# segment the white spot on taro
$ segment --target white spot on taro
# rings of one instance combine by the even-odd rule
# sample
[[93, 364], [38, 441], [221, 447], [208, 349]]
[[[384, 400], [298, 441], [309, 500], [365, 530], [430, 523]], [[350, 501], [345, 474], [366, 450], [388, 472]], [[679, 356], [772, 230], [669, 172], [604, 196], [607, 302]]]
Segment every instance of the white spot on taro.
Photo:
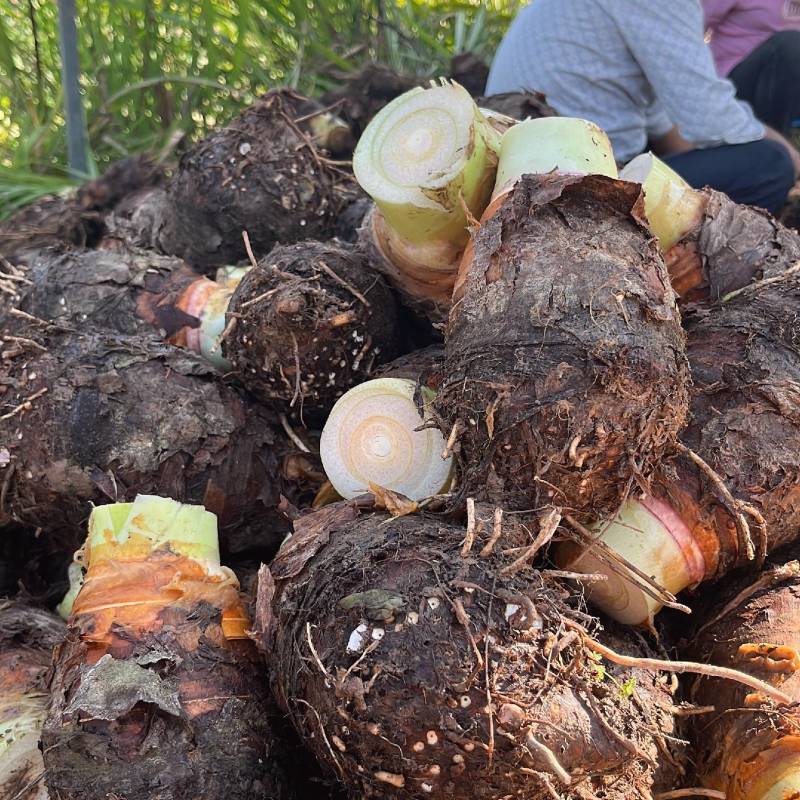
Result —
[[417, 741], [412, 745], [412, 749], [416, 752], [422, 752], [425, 748], [425, 744], [421, 741]]
[[426, 733], [426, 740], [429, 745], [434, 746], [438, 744], [439, 738], [437, 733], [433, 730], [428, 730]]
[[439, 607], [440, 603], [439, 599], [436, 597], [427, 597], [427, 603], [430, 609], [435, 610]]
[[433, 764], [435, 765], [430, 766], [428, 770], [428, 774], [432, 776], [437, 776], [441, 773], [441, 769], [439, 765]]
[[374, 736], [380, 736], [380, 727], [375, 723], [370, 723], [366, 726], [369, 733]]
[[433, 785], [429, 783], [425, 782], [424, 781], [421, 785], [422, 790], [427, 793], [431, 793], [433, 790]]
[[301, 227], [304, 227], [306, 224], [306, 220], [302, 219], [299, 224], [300, 224]]
[[511, 619], [516, 613], [516, 612], [520, 610], [521, 606], [513, 603], [507, 603], [505, 609], [505, 618], [507, 621]]
[[470, 752], [472, 752], [475, 748], [475, 744], [472, 742], [468, 742], [463, 745], [465, 751]]
[[331, 740], [338, 750], [343, 753], [346, 752], [346, 746], [342, 740], [337, 735], [333, 734], [331, 737]]
[[461, 754], [455, 754], [452, 758], [452, 762], [456, 764], [459, 764], [464, 763], [464, 756]]
[[371, 634], [372, 639], [378, 641], [382, 639], [385, 635], [385, 630], [382, 628], [374, 628]]
[[418, 624], [419, 618], [419, 613], [412, 611], [407, 613], [406, 620], [409, 624], [414, 625]]
[[252, 149], [252, 145], [247, 142], [243, 142], [239, 147], [239, 151], [242, 156], [247, 155]]
[[471, 698], [467, 695], [462, 695], [459, 699], [459, 703], [462, 708], [468, 708], [471, 704]]
[[352, 654], [359, 653], [363, 650], [366, 638], [365, 635], [368, 628], [366, 624], [362, 623], [352, 631], [348, 640], [347, 648], [347, 652]]

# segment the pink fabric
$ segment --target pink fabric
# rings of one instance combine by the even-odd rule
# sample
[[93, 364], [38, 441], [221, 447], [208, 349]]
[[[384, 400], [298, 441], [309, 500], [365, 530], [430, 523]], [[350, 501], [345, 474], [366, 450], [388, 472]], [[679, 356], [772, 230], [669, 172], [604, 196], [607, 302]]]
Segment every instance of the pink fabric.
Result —
[[800, 30], [800, 0], [703, 0], [706, 26], [711, 32], [711, 47], [718, 74], [724, 78], [738, 64], [774, 33], [784, 30]]

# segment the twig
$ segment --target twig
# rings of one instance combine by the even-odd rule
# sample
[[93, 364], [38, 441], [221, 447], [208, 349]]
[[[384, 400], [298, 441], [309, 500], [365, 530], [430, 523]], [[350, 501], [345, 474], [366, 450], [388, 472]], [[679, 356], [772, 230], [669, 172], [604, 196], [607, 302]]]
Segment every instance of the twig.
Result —
[[1, 416], [0, 415], [0, 420], [10, 419], [19, 413], [30, 408], [31, 402], [49, 391], [48, 387], [44, 387], [28, 397], [15, 407], [9, 412]]
[[561, 515], [558, 509], [553, 508], [547, 515], [541, 523], [539, 532], [533, 542], [515, 561], [501, 569], [499, 574], [504, 577], [515, 573], [525, 567], [527, 563], [533, 559], [539, 550], [549, 542], [557, 529], [561, 521]]
[[242, 232], [242, 236], [247, 254], [253, 268], [257, 267], [257, 261], [254, 255], [250, 241], [248, 233], [245, 229]]
[[496, 507], [494, 512], [493, 527], [493, 531], [489, 539], [480, 552], [480, 557], [488, 557], [492, 552], [495, 545], [502, 535], [502, 529], [503, 509], [499, 507]]
[[362, 303], [367, 308], [371, 307], [365, 296], [349, 283], [342, 278], [328, 265], [323, 260], [319, 260], [320, 267], [336, 282], [348, 291]]
[[755, 292], [765, 286], [784, 281], [792, 275], [800, 271], [800, 261], [778, 275], [753, 282], [739, 289], [733, 291], [723, 296], [720, 302], [725, 303], [746, 292]]
[[705, 460], [692, 450], [681, 443], [677, 443], [677, 449], [691, 460], [707, 477], [722, 497], [723, 503], [734, 520], [746, 553], [747, 559], [751, 561], [755, 559], [756, 554], [748, 523], [743, 512], [747, 513], [756, 520], [759, 528], [759, 560], [766, 555], [766, 523], [762, 515], [754, 507], [735, 498], [717, 473]]
[[719, 800], [725, 800], [727, 794], [722, 791], [700, 787], [693, 787], [652, 794], [653, 800], [674, 800], [678, 798], [700, 796], [705, 797], [716, 798]]
[[752, 584], [741, 591], [717, 613], [700, 627], [694, 636], [698, 638], [707, 628], [723, 618], [760, 590], [789, 579], [800, 577], [800, 562], [793, 560], [781, 566], [765, 572]]
[[690, 614], [692, 609], [676, 600], [674, 595], [659, 585], [649, 576], [625, 558], [598, 539], [584, 526], [569, 514], [565, 514], [564, 519], [579, 536], [579, 541], [596, 555], [599, 560], [606, 564], [616, 573], [636, 584], [643, 592], [665, 606]]
[[294, 393], [290, 404], [290, 408], [293, 408], [300, 395], [301, 387], [301, 371], [299, 355], [299, 349], [296, 337], [293, 331], [290, 332], [293, 344], [293, 350], [295, 365], [295, 380]]
[[551, 749], [537, 739], [529, 729], [526, 736], [525, 743], [529, 750], [536, 752], [544, 758], [553, 774], [565, 785], [570, 785], [572, 782], [572, 777], [560, 763]]
[[284, 430], [291, 440], [302, 452], [310, 454], [312, 452], [299, 436], [291, 427], [285, 414], [281, 413], [279, 419]]
[[639, 669], [660, 670], [681, 674], [690, 673], [731, 680], [744, 684], [786, 705], [795, 703], [790, 695], [751, 675], [731, 668], [686, 661], [677, 661], [629, 656], [618, 653], [592, 638], [579, 624], [564, 617], [564, 624], [579, 629], [586, 644], [609, 660], [620, 665]]
[[461, 551], [461, 556], [464, 557], [468, 556], [472, 548], [474, 542], [476, 526], [475, 511], [475, 502], [474, 498], [467, 498], [466, 502], [467, 512], [467, 527], [464, 542]]

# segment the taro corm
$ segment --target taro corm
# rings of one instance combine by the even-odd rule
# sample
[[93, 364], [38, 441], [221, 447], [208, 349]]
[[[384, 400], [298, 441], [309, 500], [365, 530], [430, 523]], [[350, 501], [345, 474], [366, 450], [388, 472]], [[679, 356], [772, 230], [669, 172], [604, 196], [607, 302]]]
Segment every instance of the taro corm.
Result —
[[40, 745], [40, 737], [48, 706], [47, 678], [54, 649], [62, 640], [66, 632], [62, 621], [53, 614], [18, 600], [0, 598], [0, 797], [8, 800], [49, 800], [44, 780], [44, 767]]
[[[800, 350], [797, 316], [800, 305], [800, 274], [787, 270], [779, 281], [754, 283], [713, 307], [696, 306], [686, 314], [687, 352], [692, 372], [691, 421], [680, 437], [684, 452], [664, 463], [652, 483], [652, 492], [641, 501], [629, 500], [610, 524], [596, 524], [603, 542], [621, 554], [673, 594], [700, 581], [721, 576], [737, 566], [761, 563], [767, 552], [795, 540], [800, 534]], [[597, 605], [620, 621], [635, 623], [648, 621], [661, 605], [628, 580], [609, 573], [609, 581], [591, 586], [590, 596]], [[610, 573], [607, 566], [598, 562], [596, 554], [577, 555], [572, 547], [561, 555], [568, 566], [582, 571]]]
[[462, 493], [492, 500], [508, 508], [531, 509], [550, 502], [587, 517], [604, 509], [613, 514], [638, 480], [646, 480], [675, 441], [686, 419], [688, 370], [679, 313], [661, 254], [645, 221], [641, 187], [618, 180], [608, 138], [596, 126], [582, 120], [553, 117], [516, 124], [503, 138], [495, 195], [462, 260], [448, 323], [443, 381], [435, 402], [443, 433], [459, 455]]
[[161, 342], [155, 334], [125, 334], [99, 329], [83, 332], [51, 326], [42, 334], [42, 326], [32, 322], [27, 330], [20, 331], [14, 356], [6, 360], [0, 439], [8, 452], [8, 462], [2, 468], [4, 516], [65, 537], [65, 546], [74, 549], [76, 537], [93, 504], [133, 498], [137, 493], [158, 493], [204, 505], [218, 514], [225, 552], [259, 550], [265, 558], [281, 539], [288, 523], [277, 508], [282, 493], [295, 502], [307, 479], [312, 488], [323, 479], [305, 454], [290, 443], [274, 413], [218, 379], [216, 372], [194, 355]]
[[247, 635], [249, 624], [235, 575], [220, 563], [216, 516], [199, 506], [184, 505], [163, 497], [139, 495], [134, 502], [97, 506], [92, 512], [83, 555], [86, 575], [71, 609], [68, 637], [55, 656], [49, 709], [42, 736], [47, 785], [52, 800], [105, 800], [114, 796], [134, 800], [250, 800], [255, 797], [277, 800], [291, 796], [279, 761], [280, 743], [272, 729], [273, 713], [264, 681], [259, 674], [257, 651]]
[[777, 276], [800, 260], [800, 233], [784, 226], [764, 210], [735, 203], [723, 194], [709, 189], [695, 190], [665, 164], [652, 154], [643, 154], [632, 161], [621, 171], [621, 178], [643, 184], [646, 214], [663, 250], [673, 287], [683, 301], [716, 301], [756, 280]]
[[[671, 689], [655, 670], [620, 667], [593, 651], [599, 637], [615, 653], [648, 654], [642, 639], [612, 628], [600, 634], [598, 623], [581, 611], [581, 597], [555, 577], [516, 560], [531, 542], [518, 518], [507, 515], [499, 526], [490, 508], [483, 527], [470, 532], [434, 516], [410, 515], [395, 519], [341, 502], [295, 521], [295, 536], [287, 541], [271, 566], [260, 573], [257, 627], [268, 655], [275, 695], [305, 742], [331, 774], [341, 779], [354, 796], [468, 800], [514, 796], [534, 800], [555, 796], [623, 798], [649, 797], [655, 781], [669, 785], [675, 770], [660, 750], [673, 730]], [[545, 522], [551, 533], [558, 518], [550, 514]], [[594, 638], [587, 645], [583, 625]], [[505, 550], [524, 544], [511, 556]]]
[[313, 122], [324, 114], [320, 105], [285, 88], [268, 92], [225, 127], [214, 131], [184, 154], [177, 172], [168, 186], [164, 220], [158, 235], [159, 245], [165, 252], [183, 257], [196, 269], [207, 274], [217, 267], [236, 262], [247, 255], [242, 233], [247, 231], [255, 253], [264, 253], [276, 242], [290, 243], [308, 238], [324, 238], [333, 234], [342, 200], [335, 188], [338, 183], [352, 180], [321, 153], [315, 141]]

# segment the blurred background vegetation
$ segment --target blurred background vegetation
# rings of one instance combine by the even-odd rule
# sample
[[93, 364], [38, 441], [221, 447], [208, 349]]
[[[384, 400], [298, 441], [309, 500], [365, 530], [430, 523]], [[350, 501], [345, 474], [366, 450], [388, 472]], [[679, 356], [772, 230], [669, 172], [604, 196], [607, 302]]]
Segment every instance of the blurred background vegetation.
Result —
[[[335, 87], [365, 64], [376, 60], [408, 75], [426, 79], [445, 73], [452, 55], [469, 51], [488, 60], [522, 0], [211, 0], [77, 0], [77, 18], [83, 94], [89, 133], [91, 173], [96, 174], [111, 161], [142, 150], [159, 150], [180, 131], [192, 139], [228, 119], [260, 93], [275, 85], [289, 85], [313, 96]], [[0, 217], [45, 192], [57, 190], [74, 181], [67, 173], [56, 3], [52, 0], [3, 0], [0, 4]]]

